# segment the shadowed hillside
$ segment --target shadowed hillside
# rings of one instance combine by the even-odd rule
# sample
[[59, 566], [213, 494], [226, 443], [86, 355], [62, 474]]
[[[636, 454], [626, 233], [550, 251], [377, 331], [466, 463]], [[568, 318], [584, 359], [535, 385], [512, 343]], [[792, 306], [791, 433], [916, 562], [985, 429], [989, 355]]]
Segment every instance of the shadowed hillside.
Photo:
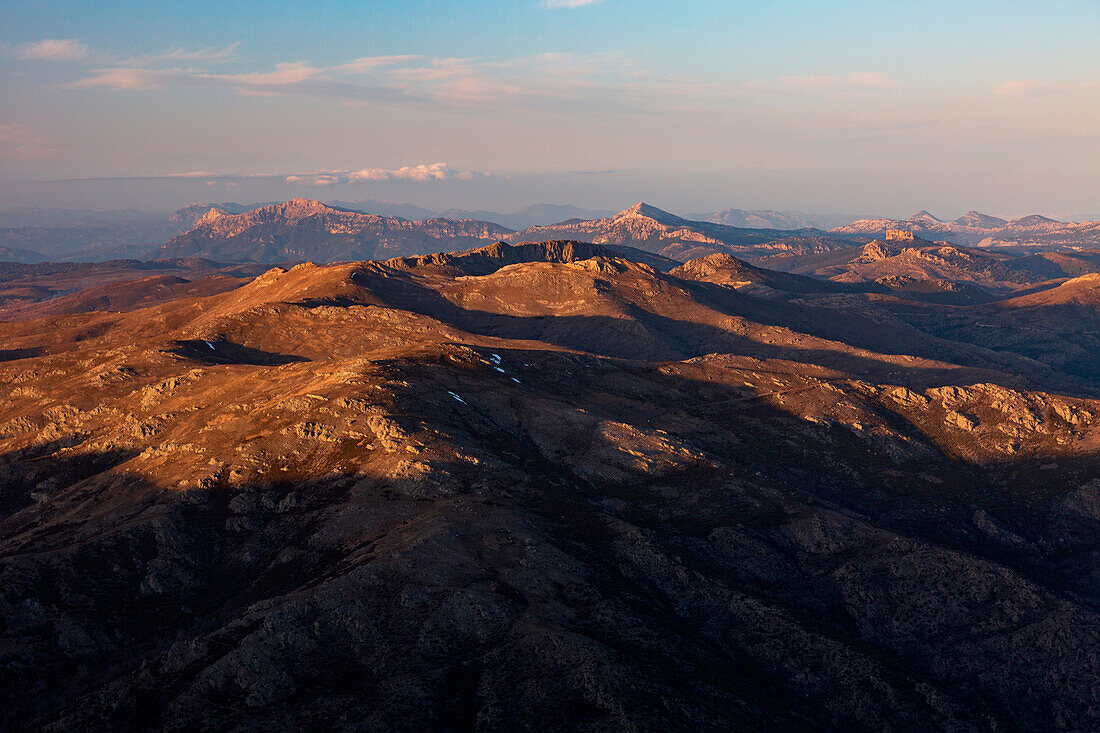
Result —
[[[684, 264], [580, 242], [548, 242], [375, 262], [278, 267], [224, 293], [166, 295], [161, 303], [0, 323], [0, 478], [0, 719], [6, 727], [51, 729], [280, 727], [552, 730], [802, 728], [1088, 729], [1097, 725], [1100, 662], [1100, 588], [1093, 567], [1100, 468], [1100, 404], [1088, 379], [1017, 354], [933, 334], [890, 308], [944, 309], [713, 256]], [[1020, 310], [1087, 300], [1087, 282], [1071, 283], [1016, 302]]]

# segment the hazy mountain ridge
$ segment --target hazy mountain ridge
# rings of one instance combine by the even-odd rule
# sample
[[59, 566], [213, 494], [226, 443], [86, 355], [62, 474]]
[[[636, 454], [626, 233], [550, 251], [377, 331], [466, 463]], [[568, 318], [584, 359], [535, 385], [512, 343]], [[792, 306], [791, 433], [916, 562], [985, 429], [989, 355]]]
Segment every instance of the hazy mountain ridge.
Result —
[[[595, 219], [607, 216], [613, 212], [587, 209], [574, 206], [543, 203], [530, 205], [511, 213], [483, 210], [469, 210], [454, 208], [438, 211], [414, 205], [394, 202], [369, 200], [357, 201], [338, 201], [331, 202], [331, 206], [375, 215], [401, 218], [413, 221], [438, 218], [487, 221], [513, 229], [522, 229], [530, 226], [550, 224], [573, 218]], [[171, 220], [185, 223], [187, 228], [192, 228], [211, 207], [233, 215], [280, 203], [275, 201], [245, 205], [233, 203], [213, 204], [192, 204], [175, 211]]]
[[208, 256], [223, 259], [266, 262], [297, 260], [331, 261], [387, 257], [411, 254], [426, 254], [443, 248], [457, 249], [487, 240], [496, 240], [510, 235], [512, 231], [492, 223], [469, 220], [435, 219], [416, 221], [373, 215], [334, 207], [306, 199], [294, 200], [237, 214], [229, 214], [216, 209], [209, 210], [191, 230], [172, 239], [157, 252], [158, 257]]
[[534, 226], [542, 226], [554, 224], [571, 219], [597, 219], [606, 217], [614, 213], [609, 211], [586, 209], [570, 205], [542, 204], [533, 204], [515, 212], [507, 213], [480, 210], [468, 211], [461, 209], [449, 209], [438, 214], [443, 217], [476, 219], [490, 221], [518, 230]]
[[1039, 215], [1030, 215], [1009, 221], [973, 211], [951, 222], [942, 221], [924, 210], [907, 219], [867, 219], [831, 229], [836, 234], [881, 236], [889, 229], [909, 231], [931, 239], [944, 239], [961, 244], [986, 247], [1013, 246], [1062, 247], [1071, 246], [1090, 247], [1100, 245], [1100, 222], [1061, 222]]
[[[1100, 246], [1100, 224], [1093, 222], [1063, 223], [1039, 216], [1022, 217], [1011, 222], [973, 211], [949, 223], [923, 211], [906, 220], [863, 219], [833, 229], [832, 237], [821, 231], [840, 221], [838, 215], [825, 216], [770, 210], [729, 209], [713, 214], [685, 218], [662, 212], [654, 221], [665, 229], [634, 224], [633, 228], [614, 223], [630, 210], [614, 215], [567, 205], [535, 204], [513, 213], [451, 209], [442, 216], [426, 208], [405, 204], [369, 200], [356, 202], [336, 202], [331, 208], [411, 221], [451, 218], [474, 219], [521, 232], [509, 241], [556, 238], [639, 244], [683, 261], [718, 251], [746, 255], [752, 248], [767, 245], [778, 250], [783, 239], [792, 251], [835, 249], [851, 238], [863, 240], [882, 236], [887, 229], [902, 229], [954, 243], [1038, 252], [1044, 249], [1068, 250]], [[0, 228], [0, 247], [6, 248], [9, 261], [97, 261], [145, 255], [171, 237], [188, 233], [212, 210], [235, 215], [281, 204], [277, 202], [244, 204], [225, 202], [190, 204], [169, 214], [125, 210], [101, 211], [19, 207], [0, 212], [0, 221], [21, 226]], [[472, 244], [470, 240], [403, 252], [398, 242], [382, 255], [425, 253], [434, 249], [458, 249]], [[260, 254], [269, 261], [282, 259], [272, 251]], [[436, 232], [429, 237], [447, 236], [445, 232]], [[361, 248], [352, 258], [365, 256]], [[650, 213], [662, 211], [649, 206]]]
[[749, 210], [729, 208], [714, 213], [697, 215], [693, 218], [715, 223], [748, 228], [767, 228], [793, 230], [813, 228], [825, 230], [852, 222], [854, 217], [838, 214], [815, 214], [796, 211], [781, 211], [766, 209]]
[[576, 239], [601, 244], [625, 244], [681, 261], [718, 252], [740, 252], [781, 239], [807, 233], [767, 229], [749, 229], [714, 223], [688, 220], [640, 201], [633, 206], [613, 216], [592, 220], [571, 220], [548, 226], [530, 227], [511, 236], [510, 241], [552, 239]]

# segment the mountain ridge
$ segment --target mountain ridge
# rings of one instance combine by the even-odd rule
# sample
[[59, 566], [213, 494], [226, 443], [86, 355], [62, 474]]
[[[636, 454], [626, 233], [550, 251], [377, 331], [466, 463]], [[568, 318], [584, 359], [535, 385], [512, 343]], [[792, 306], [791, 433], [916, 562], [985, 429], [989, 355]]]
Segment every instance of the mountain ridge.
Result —
[[489, 239], [501, 239], [513, 231], [488, 222], [472, 220], [434, 219], [413, 221], [364, 213], [330, 206], [314, 200], [299, 198], [233, 215], [214, 208], [208, 211], [194, 228], [172, 239], [155, 253], [157, 257], [208, 256], [214, 258], [273, 262], [297, 259], [327, 261], [364, 259], [406, 254], [426, 254], [442, 248], [436, 245], [442, 241], [459, 246]]

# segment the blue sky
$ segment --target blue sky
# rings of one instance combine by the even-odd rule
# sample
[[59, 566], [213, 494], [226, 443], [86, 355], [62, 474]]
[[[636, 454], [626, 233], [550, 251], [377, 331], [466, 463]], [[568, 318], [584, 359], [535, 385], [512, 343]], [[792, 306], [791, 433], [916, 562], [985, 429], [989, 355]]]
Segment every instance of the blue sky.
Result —
[[737, 206], [904, 214], [922, 206], [953, 216], [974, 206], [1002, 214], [1098, 212], [1100, 152], [1100, 2], [1023, 3], [777, 2], [518, 0], [511, 2], [150, 3], [8, 2], [0, 6], [0, 203], [165, 207], [192, 200], [254, 200], [306, 195], [324, 199], [399, 199], [434, 207], [514, 208], [539, 200], [613, 209], [640, 197], [682, 212]]

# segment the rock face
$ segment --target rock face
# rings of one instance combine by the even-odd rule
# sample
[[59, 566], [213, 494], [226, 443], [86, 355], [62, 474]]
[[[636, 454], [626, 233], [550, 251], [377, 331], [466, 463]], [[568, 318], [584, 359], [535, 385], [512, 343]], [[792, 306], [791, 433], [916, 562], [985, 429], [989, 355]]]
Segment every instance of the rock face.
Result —
[[862, 219], [830, 230], [841, 235], [861, 235], [882, 236], [889, 231], [909, 232], [927, 239], [944, 240], [964, 245], [1000, 246], [1018, 246], [1022, 245], [1041, 246], [1086, 245], [1095, 246], [1100, 243], [1100, 222], [1061, 222], [1039, 215], [1032, 215], [1009, 221], [974, 211], [948, 223], [923, 210], [907, 219]]
[[765, 228], [756, 229], [731, 226], [718, 223], [687, 220], [640, 201], [633, 206], [613, 216], [594, 220], [569, 220], [552, 225], [530, 227], [513, 235], [511, 241], [558, 239], [580, 240], [600, 244], [624, 244], [669, 258], [682, 261], [718, 252], [735, 252], [799, 234], [799, 232]]
[[220, 208], [210, 208], [189, 231], [172, 239], [156, 253], [158, 257], [206, 256], [228, 260], [272, 263], [307, 259], [322, 262], [412, 255], [483, 244], [487, 240], [498, 240], [512, 234], [511, 230], [492, 223], [472, 220], [432, 219], [417, 221], [368, 214], [327, 206], [317, 201], [295, 199], [284, 203], [268, 206], [238, 214], [231, 214]]
[[716, 257], [669, 272], [594, 244], [557, 242], [379, 262], [275, 268], [233, 290], [120, 312], [73, 313], [0, 325], [0, 727], [58, 731], [118, 729], [639, 730], [819, 729], [1086, 730], [1100, 726], [1100, 580], [1094, 543], [1100, 527], [1100, 405], [1089, 385], [1023, 358], [933, 336], [872, 310], [762, 299], [709, 280], [743, 265]]

